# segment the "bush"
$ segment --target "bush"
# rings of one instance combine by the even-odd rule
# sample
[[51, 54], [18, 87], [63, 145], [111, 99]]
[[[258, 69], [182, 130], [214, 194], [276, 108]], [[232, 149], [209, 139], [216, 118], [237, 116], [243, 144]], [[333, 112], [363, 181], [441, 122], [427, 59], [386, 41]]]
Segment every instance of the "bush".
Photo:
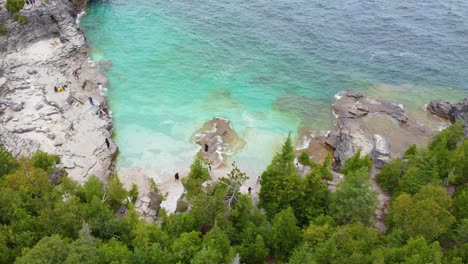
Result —
[[7, 0], [6, 3], [6, 7], [10, 12], [15, 13], [16, 13], [21, 10], [24, 6], [24, 0]]
[[8, 31], [3, 23], [0, 22], [0, 35], [7, 35], [8, 33]]
[[2, 146], [0, 146], [0, 177], [1, 177], [12, 172], [17, 169], [18, 165], [18, 163], [14, 157]]
[[385, 191], [391, 194], [392, 194], [394, 190], [398, 187], [400, 180], [403, 174], [403, 165], [400, 159], [396, 159], [386, 164], [385, 164], [380, 172], [376, 174], [376, 179], [380, 187]]
[[27, 18], [23, 16], [18, 13], [14, 13], [13, 15], [13, 19], [17, 21], [22, 25], [24, 25], [28, 23], [27, 19], [25, 19]]
[[129, 192], [129, 196], [131, 199], [132, 203], [135, 203], [139, 196], [139, 193], [138, 188], [136, 184], [132, 184], [132, 186]]
[[363, 157], [361, 157], [361, 153], [362, 149], [360, 147], [353, 156], [346, 160], [340, 170], [342, 174], [346, 175], [350, 172], [354, 172], [358, 170], [363, 167], [366, 167], [369, 173], [372, 167], [372, 162], [369, 156], [367, 155]]
[[298, 162], [303, 165], [306, 166], [310, 165], [309, 164], [309, 161], [310, 157], [308, 153], [304, 151], [304, 152], [301, 153], [298, 158]]
[[47, 172], [49, 172], [49, 173], [53, 171], [53, 166], [61, 161], [57, 155], [48, 154], [45, 152], [39, 150], [32, 156], [31, 160], [34, 167], [42, 169]]
[[178, 200], [177, 202], [176, 211], [179, 212], [186, 212], [188, 209], [188, 203], [184, 200]]

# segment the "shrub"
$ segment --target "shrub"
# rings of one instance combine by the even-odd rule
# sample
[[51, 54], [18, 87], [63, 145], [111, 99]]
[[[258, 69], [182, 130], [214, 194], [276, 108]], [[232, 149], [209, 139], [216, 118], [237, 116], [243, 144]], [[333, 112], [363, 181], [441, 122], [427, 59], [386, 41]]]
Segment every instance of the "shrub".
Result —
[[376, 179], [382, 189], [387, 192], [391, 194], [392, 194], [394, 190], [398, 187], [400, 180], [403, 174], [403, 165], [400, 159], [396, 159], [386, 164], [385, 164], [380, 172], [376, 174]]
[[186, 212], [188, 209], [188, 203], [184, 200], [178, 200], [177, 202], [176, 211], [179, 212]]
[[298, 158], [298, 162], [303, 165], [307, 166], [309, 165], [309, 161], [310, 157], [308, 153], [304, 151], [304, 152], [301, 153]]
[[24, 25], [28, 23], [27, 18], [18, 13], [14, 13], [13, 15], [13, 19], [17, 21], [22, 25]]
[[362, 149], [360, 147], [353, 156], [346, 160], [340, 170], [341, 173], [346, 175], [350, 172], [353, 172], [358, 170], [363, 167], [366, 167], [368, 172], [369, 172], [372, 167], [372, 162], [369, 156], [367, 155], [363, 157], [361, 157], [361, 153]]
[[53, 171], [53, 166], [61, 161], [57, 155], [48, 154], [45, 152], [39, 150], [32, 156], [31, 160], [34, 167], [42, 169], [47, 172], [49, 172], [49, 173]]
[[0, 23], [0, 35], [7, 35], [8, 33], [8, 31], [4, 24], [1, 22]]
[[6, 3], [6, 7], [10, 12], [15, 13], [16, 13], [21, 10], [24, 6], [24, 0], [7, 0]]
[[129, 196], [131, 199], [133, 203], [135, 203], [139, 196], [139, 193], [138, 188], [136, 184], [132, 184], [132, 186], [129, 192]]
[[17, 169], [18, 165], [18, 163], [14, 157], [2, 146], [0, 146], [0, 177], [2, 177], [2, 176], [10, 173]]

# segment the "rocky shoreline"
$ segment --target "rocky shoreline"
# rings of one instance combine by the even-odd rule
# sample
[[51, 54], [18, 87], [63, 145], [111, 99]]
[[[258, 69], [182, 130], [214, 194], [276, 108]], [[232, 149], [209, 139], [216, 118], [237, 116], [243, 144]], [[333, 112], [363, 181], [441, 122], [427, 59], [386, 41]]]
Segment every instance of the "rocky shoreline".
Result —
[[[6, 36], [0, 35], [0, 143], [16, 156], [30, 155], [39, 150], [59, 155], [61, 159], [61, 165], [72, 179], [82, 182], [93, 175], [104, 181], [114, 172], [114, 163], [119, 149], [112, 140], [113, 125], [111, 112], [105, 97], [105, 88], [109, 84], [99, 65], [89, 59], [89, 47], [83, 34], [79, 28], [77, 4], [63, 0], [37, 1], [34, 6], [27, 6], [19, 12], [28, 20], [28, 24], [22, 25], [12, 19], [5, 7], [5, 0], [0, 0], [0, 20], [9, 32]], [[384, 220], [388, 197], [374, 181], [375, 174], [386, 162], [401, 155], [412, 144], [424, 145], [437, 131], [409, 115], [401, 105], [357, 93], [347, 92], [338, 95], [333, 105], [334, 123], [332, 131], [324, 132], [301, 129], [298, 134], [299, 146], [296, 153], [307, 151], [315, 162], [322, 162], [328, 153], [332, 153], [335, 171], [361, 147], [363, 155], [369, 155], [375, 164], [371, 174], [374, 189], [379, 195], [379, 208], [376, 212], [377, 220], [376, 227], [384, 231]], [[231, 161], [228, 156], [243, 148], [246, 143], [232, 128], [229, 121], [222, 118], [214, 118], [203, 125], [194, 135], [194, 140], [201, 148], [199, 155], [211, 162], [214, 176], [223, 174]], [[465, 136], [468, 136], [468, 97], [462, 102], [454, 104], [442, 101], [432, 101], [427, 106], [427, 111], [433, 114], [433, 122], [446, 126], [451, 122], [465, 120]], [[155, 209], [150, 206], [154, 193], [149, 189], [150, 181], [143, 171], [137, 169], [120, 176], [127, 189], [134, 183], [138, 185], [141, 195], [136, 204], [137, 210], [150, 220], [156, 216]], [[173, 213], [178, 199], [184, 191], [180, 182], [168, 181], [160, 184], [159, 192], [168, 194], [163, 202], [157, 204]], [[334, 179], [328, 183], [332, 191], [343, 176], [333, 171]], [[65, 86], [65, 91], [54, 91], [54, 86]]]
[[[72, 179], [82, 182], [93, 175], [105, 180], [113, 171], [113, 165], [117, 152], [117, 147], [112, 141], [112, 118], [102, 88], [107, 86], [107, 80], [97, 64], [89, 60], [88, 44], [77, 23], [78, 12], [71, 2], [58, 0], [36, 1], [34, 6], [26, 5], [20, 12], [29, 22], [25, 25], [21, 25], [12, 19], [4, 5], [4, 1], [0, 0], [0, 18], [9, 32], [6, 36], [0, 35], [0, 143], [16, 156], [24, 155], [29, 156], [39, 149], [60, 156], [61, 165]], [[54, 91], [54, 86], [66, 86], [63, 92]], [[90, 96], [93, 100], [93, 105], [88, 101]], [[105, 143], [109, 140], [109, 148]]]

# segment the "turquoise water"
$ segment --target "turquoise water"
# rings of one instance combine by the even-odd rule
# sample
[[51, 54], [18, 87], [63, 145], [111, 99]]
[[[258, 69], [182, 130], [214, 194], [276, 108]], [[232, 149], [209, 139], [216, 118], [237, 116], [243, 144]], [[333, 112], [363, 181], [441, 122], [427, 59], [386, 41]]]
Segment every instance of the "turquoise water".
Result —
[[198, 147], [193, 143], [193, 134], [207, 121], [218, 115], [231, 120], [233, 127], [247, 142], [247, 147], [229, 158], [254, 177], [264, 168], [289, 132], [295, 133], [301, 126], [327, 130], [331, 125], [331, 103], [335, 94], [343, 90], [361, 90], [383, 97], [401, 101], [410, 109], [416, 109], [429, 99], [460, 99], [468, 94], [468, 26], [468, 2], [455, 0], [441, 1], [420, 0], [372, 1], [300, 1], [280, 0], [258, 1], [235, 0], [177, 1], [133, 1], [92, 1], [80, 24], [91, 44], [93, 59], [113, 62], [108, 72], [110, 83], [108, 95], [115, 122], [117, 144], [120, 148], [119, 165], [122, 170], [139, 166], [159, 179], [171, 177], [177, 171], [188, 167]]

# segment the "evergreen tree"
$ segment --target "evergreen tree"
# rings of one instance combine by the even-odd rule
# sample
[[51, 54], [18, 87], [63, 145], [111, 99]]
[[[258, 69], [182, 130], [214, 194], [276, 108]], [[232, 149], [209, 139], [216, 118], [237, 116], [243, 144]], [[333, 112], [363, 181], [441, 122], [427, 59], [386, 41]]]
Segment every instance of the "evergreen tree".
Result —
[[458, 219], [464, 219], [464, 218], [468, 219], [468, 187], [466, 184], [465, 186], [459, 187], [456, 191], [453, 200], [453, 212], [454, 216]]
[[260, 206], [265, 209], [267, 217], [270, 219], [276, 214], [289, 206], [291, 200], [301, 195], [297, 193], [298, 188], [300, 191], [300, 181], [298, 181], [298, 177], [296, 169], [294, 165], [294, 149], [293, 149], [290, 136], [289, 136], [283, 145], [281, 153], [277, 153], [274, 157], [271, 163], [263, 173], [261, 177], [261, 189], [259, 194], [260, 202]]
[[373, 224], [375, 210], [378, 202], [376, 193], [372, 189], [369, 177], [369, 172], [368, 167], [364, 166], [356, 171], [347, 171], [347, 174], [344, 180], [339, 183], [335, 193], [333, 193], [330, 208], [331, 215], [332, 215], [337, 224], [344, 224], [354, 222], [361, 222], [364, 224], [369, 226]]
[[290, 207], [283, 210], [276, 215], [273, 220], [272, 227], [272, 240], [273, 248], [275, 256], [278, 260], [285, 260], [288, 256], [301, 240], [301, 234], [300, 230], [297, 225], [297, 221], [295, 217], [291, 208]]
[[201, 237], [200, 239], [201, 234], [200, 232], [192, 231], [193, 232], [184, 233], [178, 238], [174, 240], [172, 247], [172, 251], [175, 258], [183, 263], [189, 263], [190, 261], [196, 254], [201, 248]]

